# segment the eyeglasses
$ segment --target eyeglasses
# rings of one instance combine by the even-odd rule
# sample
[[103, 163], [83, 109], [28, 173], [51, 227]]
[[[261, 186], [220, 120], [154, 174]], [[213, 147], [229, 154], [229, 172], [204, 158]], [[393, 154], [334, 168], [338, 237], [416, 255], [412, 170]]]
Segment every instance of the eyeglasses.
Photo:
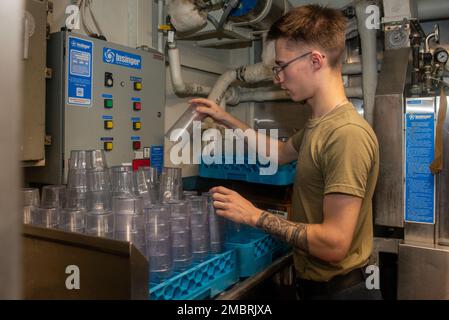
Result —
[[279, 75], [280, 72], [286, 68], [292, 63], [305, 57], [312, 53], [313, 52], [308, 52], [295, 58], [287, 62], [277, 66], [275, 66], [272, 68], [273, 74], [276, 80], [280, 80]]

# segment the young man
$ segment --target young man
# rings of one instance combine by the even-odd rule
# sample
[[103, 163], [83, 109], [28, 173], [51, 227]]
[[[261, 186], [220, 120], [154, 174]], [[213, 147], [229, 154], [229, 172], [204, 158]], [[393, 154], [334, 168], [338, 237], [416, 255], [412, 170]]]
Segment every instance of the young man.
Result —
[[[285, 143], [279, 142], [279, 165], [297, 160], [297, 171], [292, 199], [293, 211], [291, 222], [257, 208], [234, 191], [221, 187], [212, 188], [214, 203], [218, 214], [239, 223], [243, 223], [263, 229], [277, 236], [293, 246], [295, 267], [298, 278], [297, 283], [298, 295], [303, 299], [375, 299], [380, 297], [379, 290], [369, 291], [365, 284], [365, 268], [372, 251], [373, 232], [372, 223], [372, 198], [378, 175], [378, 144], [374, 132], [346, 98], [341, 74], [342, 60], [345, 49], [345, 38], [346, 20], [340, 11], [313, 5], [294, 8], [274, 24], [268, 34], [268, 39], [275, 40], [276, 56], [276, 65], [273, 69], [276, 83], [288, 92], [293, 101], [306, 101], [312, 109], [312, 117], [303, 129]], [[210, 116], [227, 127], [245, 129], [249, 127], [233, 117], [211, 101], [204, 99], [194, 99], [191, 103], [200, 104], [198, 111]]]

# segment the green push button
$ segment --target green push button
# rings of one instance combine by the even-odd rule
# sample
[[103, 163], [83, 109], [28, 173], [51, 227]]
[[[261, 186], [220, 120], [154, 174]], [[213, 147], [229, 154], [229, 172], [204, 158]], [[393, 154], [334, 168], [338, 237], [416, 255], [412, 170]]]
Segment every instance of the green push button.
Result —
[[105, 99], [104, 102], [104, 106], [106, 109], [110, 109], [113, 108], [113, 100], [111, 99]]

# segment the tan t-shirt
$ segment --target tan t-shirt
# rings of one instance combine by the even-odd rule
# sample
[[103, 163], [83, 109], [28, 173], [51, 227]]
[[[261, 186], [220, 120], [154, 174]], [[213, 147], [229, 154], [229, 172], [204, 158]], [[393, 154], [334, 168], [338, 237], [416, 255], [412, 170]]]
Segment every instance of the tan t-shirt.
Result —
[[318, 281], [327, 281], [337, 275], [345, 274], [354, 269], [366, 264], [371, 254], [373, 237], [372, 218], [372, 198], [378, 175], [379, 159], [377, 139], [371, 127], [357, 112], [351, 103], [336, 108], [323, 117], [309, 120], [304, 128], [292, 137], [292, 144], [299, 154], [292, 201], [293, 211], [293, 221], [311, 224], [319, 224], [323, 222], [323, 199], [326, 194], [341, 193], [363, 198], [361, 209], [350, 248], [346, 257], [340, 263], [330, 263], [311, 256], [302, 254], [299, 250], [295, 250], [294, 255], [295, 268], [300, 278]]

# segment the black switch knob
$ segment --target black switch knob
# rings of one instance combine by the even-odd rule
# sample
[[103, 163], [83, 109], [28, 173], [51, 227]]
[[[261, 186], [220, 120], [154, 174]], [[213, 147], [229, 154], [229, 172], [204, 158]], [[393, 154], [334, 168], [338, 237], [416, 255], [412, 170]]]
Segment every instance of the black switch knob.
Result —
[[109, 72], [105, 72], [105, 87], [113, 87], [114, 83], [113, 76], [113, 74]]

